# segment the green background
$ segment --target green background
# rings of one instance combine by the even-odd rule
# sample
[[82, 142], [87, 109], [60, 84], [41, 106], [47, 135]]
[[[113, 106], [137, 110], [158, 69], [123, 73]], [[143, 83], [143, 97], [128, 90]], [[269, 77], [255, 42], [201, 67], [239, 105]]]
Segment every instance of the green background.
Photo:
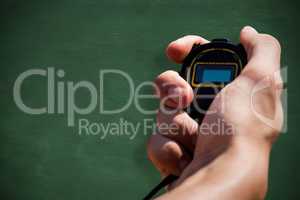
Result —
[[[0, 127], [0, 199], [28, 199], [33, 200], [50, 199], [54, 200], [63, 199], [140, 199], [160, 178], [146, 157], [145, 144], [148, 136], [140, 131], [134, 140], [129, 140], [127, 136], [111, 136], [101, 141], [98, 136], [90, 136], [78, 135], [78, 129], [67, 127], [67, 114], [37, 115], [29, 115], [22, 112], [13, 101], [13, 85], [18, 75], [29, 69], [53, 67], [64, 70], [66, 74], [60, 81], [74, 81], [87, 80], [99, 87], [99, 69], [119, 69], [126, 72], [133, 77], [136, 84], [151, 80], [160, 73], [168, 69], [179, 69], [179, 66], [171, 63], [165, 58], [164, 49], [170, 41], [187, 34], [198, 34], [209, 39], [224, 36], [236, 42], [238, 41], [239, 31], [244, 25], [252, 25], [262, 32], [271, 33], [280, 40], [282, 47], [282, 65], [288, 66], [288, 90], [289, 94], [288, 107], [288, 131], [280, 137], [272, 150], [269, 191], [267, 199], [299, 199], [299, 171], [300, 135], [298, 129], [300, 108], [299, 103], [300, 94], [297, 82], [300, 68], [296, 53], [299, 33], [299, 21], [297, 20], [299, 9], [298, 1], [260, 0], [237, 1], [231, 0], [218, 1], [214, 0], [154, 0], [150, 1], [132, 0], [54, 0], [50, 1], [34, 0], [2, 0], [0, 4], [0, 58], [1, 76], [0, 89], [1, 95], [0, 106], [1, 112]], [[24, 82], [22, 93], [25, 103], [34, 107], [44, 106], [47, 99], [46, 81], [45, 77], [34, 77]], [[109, 108], [113, 108], [125, 102], [128, 95], [128, 86], [123, 84], [124, 79], [114, 76], [105, 80], [104, 104]], [[117, 122], [121, 117], [135, 123], [154, 116], [142, 115], [132, 104], [128, 110], [119, 114], [111, 115], [100, 114], [97, 109], [90, 114], [76, 117], [104, 123]], [[82, 89], [76, 96], [76, 103], [84, 107], [89, 103], [88, 93]], [[142, 103], [148, 108], [154, 108], [158, 102], [152, 101]], [[151, 90], [144, 89], [145, 94]]]

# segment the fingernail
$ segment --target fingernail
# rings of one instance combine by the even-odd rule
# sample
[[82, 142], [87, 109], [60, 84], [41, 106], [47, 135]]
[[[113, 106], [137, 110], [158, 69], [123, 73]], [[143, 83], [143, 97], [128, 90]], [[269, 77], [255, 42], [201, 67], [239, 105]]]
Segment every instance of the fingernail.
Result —
[[257, 33], [256, 29], [251, 26], [248, 25], [246, 26], [242, 29], [242, 31], [246, 31], [249, 32], [247, 31], [251, 32], [249, 31]]
[[178, 38], [177, 40], [174, 41], [178, 44], [184, 44], [184, 40], [185, 42], [184, 37], [180, 37], [182, 38]]

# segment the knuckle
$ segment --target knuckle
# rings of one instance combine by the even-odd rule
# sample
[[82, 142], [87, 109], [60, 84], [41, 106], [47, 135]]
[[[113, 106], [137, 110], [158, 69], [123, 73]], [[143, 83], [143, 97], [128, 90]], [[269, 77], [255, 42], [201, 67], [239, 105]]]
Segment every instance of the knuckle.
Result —
[[264, 69], [264, 65], [259, 66], [257, 65], [256, 64], [256, 68], [250, 68], [244, 71], [244, 73], [242, 75], [248, 78], [249, 78], [255, 82], [259, 82], [262, 79], [267, 77], [268, 75], [269, 77], [269, 73], [264, 70], [262, 69]]
[[174, 76], [178, 74], [176, 71], [170, 70], [168, 70], [160, 74], [157, 78], [160, 79], [164, 79], [169, 76]]
[[262, 80], [263, 79], [271, 79], [275, 76], [277, 68], [276, 65], [270, 62], [257, 62], [253, 63], [249, 64], [249, 65], [242, 73], [242, 74], [256, 82], [258, 82]]
[[163, 135], [176, 134], [178, 129], [178, 125], [176, 121], [174, 121], [174, 120], [178, 114], [178, 112], [173, 113], [169, 114], [167, 114], [160, 110], [157, 114], [156, 119], [157, 123], [157, 127], [160, 134]]
[[155, 78], [154, 82], [156, 85], [160, 85], [165, 82], [170, 78], [168, 77], [173, 77], [178, 75], [179, 74], [175, 71], [172, 70], [168, 70], [164, 72], [159, 75]]
[[181, 127], [182, 128], [185, 122], [185, 119], [182, 114], [179, 114], [175, 115], [172, 119], [172, 124], [176, 125], [177, 127]]

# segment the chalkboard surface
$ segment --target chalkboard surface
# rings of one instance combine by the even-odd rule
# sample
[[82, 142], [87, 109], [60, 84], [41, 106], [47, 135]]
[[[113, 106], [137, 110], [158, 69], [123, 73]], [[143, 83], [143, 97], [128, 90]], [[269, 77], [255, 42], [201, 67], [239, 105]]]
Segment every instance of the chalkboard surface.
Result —
[[[160, 178], [146, 157], [145, 144], [151, 130], [137, 130], [137, 135], [132, 135], [133, 129], [128, 128], [129, 135], [115, 130], [104, 136], [104, 132], [109, 124], [121, 124], [127, 121], [135, 124], [142, 124], [147, 118], [150, 123], [155, 118], [155, 114], [144, 114], [131, 102], [126, 110], [118, 114], [106, 114], [99, 111], [103, 103], [105, 110], [119, 108], [126, 104], [129, 96], [129, 83], [122, 71], [132, 77], [136, 92], [140, 83], [153, 80], [156, 75], [168, 69], [178, 70], [179, 66], [170, 62], [165, 58], [164, 49], [170, 41], [187, 34], [198, 34], [209, 39], [226, 37], [238, 43], [239, 30], [245, 25], [252, 25], [262, 32], [271, 33], [281, 41], [282, 49], [282, 66], [288, 66], [288, 92], [287, 132], [283, 134], [275, 145], [272, 152], [268, 200], [283, 199], [299, 199], [299, 172], [300, 135], [298, 127], [300, 116], [298, 77], [300, 71], [298, 49], [299, 26], [297, 1], [261, 0], [236, 1], [232, 0], [153, 0], [149, 1], [133, 0], [59, 0], [45, 1], [29, 0], [25, 1], [9, 0], [2, 0], [0, 4], [0, 68], [1, 115], [0, 123], [0, 199], [11, 200], [27, 199], [34, 200], [53, 200], [140, 199]], [[95, 88], [96, 94], [91, 95], [91, 91], [81, 88], [75, 91], [74, 100], [79, 110], [88, 106], [94, 96], [97, 103], [96, 107], [86, 114], [72, 114], [68, 108], [72, 99], [62, 99], [79, 82]], [[22, 102], [30, 108], [46, 108], [40, 110], [43, 114], [30, 114], [23, 112], [13, 95], [16, 82], [22, 73], [34, 69], [41, 75], [33, 75], [22, 82], [21, 93]], [[145, 109], [153, 109], [157, 104], [156, 100], [141, 100], [140, 105]], [[99, 81], [100, 74], [105, 70], [118, 70], [119, 74], [108, 71], [103, 82]], [[142, 87], [141, 93], [148, 94], [152, 91], [148, 87]], [[56, 95], [54, 100], [47, 97], [52, 91]], [[83, 127], [89, 123], [90, 132], [85, 128], [79, 127], [80, 123]], [[47, 87], [49, 80], [55, 85]], [[52, 74], [55, 79], [48, 78]]]

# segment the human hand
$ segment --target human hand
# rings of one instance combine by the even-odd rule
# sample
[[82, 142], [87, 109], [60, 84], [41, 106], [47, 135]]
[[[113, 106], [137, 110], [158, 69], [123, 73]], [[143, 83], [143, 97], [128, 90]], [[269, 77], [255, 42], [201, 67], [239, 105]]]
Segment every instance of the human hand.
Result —
[[[277, 72], [280, 68], [280, 46], [277, 40], [272, 36], [258, 33], [252, 27], [245, 27], [240, 33], [240, 40], [247, 52], [249, 62], [238, 77], [224, 88], [217, 96], [210, 107], [207, 114], [200, 125], [181, 110], [186, 107], [193, 101], [193, 90], [186, 81], [179, 76], [177, 72], [171, 71], [164, 72], [156, 78], [155, 83], [157, 87], [156, 91], [161, 100], [161, 106], [157, 115], [157, 121], [158, 133], [152, 135], [148, 143], [148, 157], [163, 176], [170, 174], [178, 175], [179, 179], [169, 186], [170, 191], [158, 199], [162, 199], [264, 199], [267, 187], [268, 167], [269, 155], [273, 141], [277, 138], [282, 125], [283, 117], [280, 97], [281, 79]], [[168, 57], [177, 63], [181, 63], [190, 50], [194, 43], [204, 44], [208, 41], [198, 36], [186, 36], [169, 44], [166, 51]], [[219, 127], [216, 131], [211, 127]], [[265, 88], [260, 91], [256, 88]]]

